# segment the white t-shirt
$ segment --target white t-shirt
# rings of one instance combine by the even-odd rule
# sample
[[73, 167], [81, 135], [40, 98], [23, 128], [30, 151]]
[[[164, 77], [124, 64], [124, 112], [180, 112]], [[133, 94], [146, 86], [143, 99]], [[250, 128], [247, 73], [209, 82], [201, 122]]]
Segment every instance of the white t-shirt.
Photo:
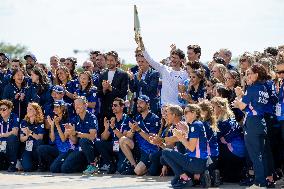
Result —
[[108, 82], [109, 80], [111, 84], [115, 73], [115, 71], [110, 71], [109, 69], [108, 74]]
[[162, 105], [167, 104], [182, 105], [178, 100], [178, 85], [179, 83], [183, 83], [187, 78], [188, 80], [188, 73], [184, 70], [176, 71], [172, 69], [172, 67], [167, 66], [157, 62], [153, 60], [147, 52], [148, 51], [144, 51], [143, 54], [145, 58], [151, 66], [161, 74], [162, 80], [161, 99], [161, 101]]

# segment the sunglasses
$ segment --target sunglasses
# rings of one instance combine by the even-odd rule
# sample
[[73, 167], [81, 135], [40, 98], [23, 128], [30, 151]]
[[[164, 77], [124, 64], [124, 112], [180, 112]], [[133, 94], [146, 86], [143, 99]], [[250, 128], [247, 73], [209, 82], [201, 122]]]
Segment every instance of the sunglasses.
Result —
[[113, 107], [118, 107], [118, 104], [112, 104]]
[[136, 54], [135, 57], [145, 57], [141, 54]]
[[238, 61], [243, 62], [248, 61], [245, 59], [241, 59]]
[[4, 107], [6, 108], [0, 108], [0, 111], [5, 111], [9, 108]]

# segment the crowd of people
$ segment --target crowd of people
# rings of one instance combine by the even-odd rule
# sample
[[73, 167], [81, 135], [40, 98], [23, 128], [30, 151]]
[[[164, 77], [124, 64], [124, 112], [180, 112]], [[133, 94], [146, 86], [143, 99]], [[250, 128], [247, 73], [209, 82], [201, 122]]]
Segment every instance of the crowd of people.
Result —
[[56, 55], [50, 57], [50, 69], [44, 64], [38, 63], [35, 55], [29, 53], [21, 59], [11, 59], [4, 53], [0, 53], [0, 162], [0, 170], [6, 170], [10, 172], [23, 171], [49, 171], [53, 173], [70, 173], [97, 174], [101, 173], [130, 175], [174, 176], [171, 182], [172, 188], [182, 188], [199, 184], [205, 187], [218, 186], [224, 182], [237, 182], [251, 188], [275, 188], [275, 182], [283, 176], [284, 106], [284, 65], [284, 47], [268, 47], [262, 52], [245, 52], [240, 56], [236, 65], [231, 65], [232, 53], [227, 49], [221, 49], [214, 53], [212, 60], [207, 64], [200, 63], [201, 47], [197, 45], [188, 45], [187, 55], [173, 44], [168, 57], [159, 62], [154, 61], [144, 47], [142, 38], [135, 38], [138, 46], [135, 52], [137, 65], [127, 70], [122, 70], [118, 55], [115, 51], [105, 53], [91, 50], [89, 59], [84, 62], [80, 73], [76, 71], [77, 61], [75, 57], [61, 58]]

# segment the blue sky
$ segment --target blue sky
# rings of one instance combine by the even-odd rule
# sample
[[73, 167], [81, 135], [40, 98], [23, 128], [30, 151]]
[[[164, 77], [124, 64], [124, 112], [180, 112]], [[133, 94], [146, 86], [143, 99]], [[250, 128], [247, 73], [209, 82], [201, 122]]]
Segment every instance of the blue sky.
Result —
[[199, 44], [202, 48], [202, 61], [210, 60], [214, 52], [220, 48], [228, 48], [232, 50], [234, 57], [245, 51], [263, 50], [267, 46], [276, 46], [284, 44], [284, 1], [280, 0], [230, 0], [179, 0], [175, 1], [169, 0], [149, 0], [137, 1], [115, 0], [0, 0], [0, 41], [8, 42], [14, 44], [20, 43], [27, 46], [37, 57], [40, 62], [48, 62], [51, 55], [57, 54], [62, 57], [73, 56], [77, 57], [80, 63], [89, 57], [86, 53], [74, 54], [73, 49], [87, 50], [92, 49], [105, 51], [115, 50], [119, 53], [120, 57], [128, 62], [135, 62], [134, 53], [135, 47], [133, 25], [133, 5], [137, 4], [142, 32], [145, 45], [152, 56], [158, 60], [167, 57], [172, 43], [176, 44], [178, 48], [185, 50], [188, 44]]

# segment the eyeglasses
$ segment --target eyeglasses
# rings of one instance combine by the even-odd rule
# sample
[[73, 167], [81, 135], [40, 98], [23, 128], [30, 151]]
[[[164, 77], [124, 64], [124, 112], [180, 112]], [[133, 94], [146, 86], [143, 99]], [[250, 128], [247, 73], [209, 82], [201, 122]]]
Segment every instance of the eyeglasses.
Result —
[[5, 111], [9, 108], [4, 107], [6, 108], [0, 108], [0, 112], [3, 111]]
[[143, 54], [136, 54], [135, 57], [144, 57]]
[[118, 107], [118, 104], [112, 104], [113, 107]]

